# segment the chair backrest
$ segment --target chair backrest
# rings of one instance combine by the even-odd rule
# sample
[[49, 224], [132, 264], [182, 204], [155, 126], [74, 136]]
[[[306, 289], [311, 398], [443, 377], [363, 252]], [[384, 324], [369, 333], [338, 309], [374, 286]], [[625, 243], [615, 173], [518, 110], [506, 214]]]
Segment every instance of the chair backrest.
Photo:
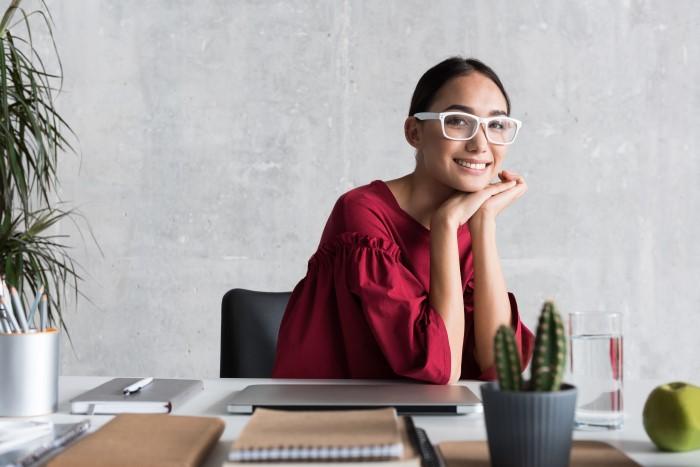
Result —
[[267, 378], [271, 377], [275, 356], [278, 332], [283, 315], [290, 296], [292, 292], [263, 292], [241, 289], [232, 289], [225, 294], [222, 301], [221, 320], [221, 337], [220, 378]]

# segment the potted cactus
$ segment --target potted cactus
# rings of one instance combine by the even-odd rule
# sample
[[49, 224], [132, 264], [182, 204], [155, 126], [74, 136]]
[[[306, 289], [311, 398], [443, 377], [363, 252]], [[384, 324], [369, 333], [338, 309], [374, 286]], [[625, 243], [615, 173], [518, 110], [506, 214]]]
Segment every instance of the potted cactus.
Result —
[[498, 382], [485, 383], [481, 388], [490, 454], [492, 465], [498, 467], [513, 466], [526, 467], [565, 466], [569, 464], [577, 392], [575, 387], [561, 383], [566, 363], [567, 346], [561, 317], [552, 301], [547, 301], [543, 306], [536, 334], [530, 381], [523, 379], [519, 356], [512, 328], [502, 325], [498, 330], [494, 340]]

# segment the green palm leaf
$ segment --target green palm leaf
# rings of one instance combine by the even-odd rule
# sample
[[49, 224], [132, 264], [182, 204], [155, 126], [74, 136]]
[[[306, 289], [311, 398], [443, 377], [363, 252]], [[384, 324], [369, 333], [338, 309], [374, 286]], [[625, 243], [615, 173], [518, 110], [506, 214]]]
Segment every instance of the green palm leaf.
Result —
[[[63, 70], [52, 32], [53, 21], [46, 5], [42, 0], [42, 9], [28, 13], [19, 7], [21, 0], [13, 0], [0, 21], [0, 274], [20, 292], [21, 300], [27, 305], [36, 292], [43, 286], [49, 298], [51, 321], [66, 329], [61, 311], [69, 291], [73, 291], [76, 300], [84, 295], [77, 290], [80, 279], [79, 266], [70, 256], [66, 236], [53, 234], [59, 222], [82, 217], [73, 210], [64, 210], [55, 191], [58, 183], [57, 168], [60, 155], [65, 152], [74, 153], [75, 134], [56, 109], [55, 96], [61, 91]], [[33, 42], [32, 29], [34, 20], [47, 30], [57, 61], [58, 73], [48, 71]], [[10, 24], [13, 17], [18, 11], [21, 17], [16, 23]]]

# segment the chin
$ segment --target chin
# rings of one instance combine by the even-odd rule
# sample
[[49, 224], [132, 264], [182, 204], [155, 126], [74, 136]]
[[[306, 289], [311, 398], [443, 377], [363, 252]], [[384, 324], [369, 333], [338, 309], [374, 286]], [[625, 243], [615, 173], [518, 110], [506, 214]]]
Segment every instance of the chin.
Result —
[[459, 180], [454, 183], [450, 184], [452, 188], [458, 191], [469, 193], [480, 191], [489, 185], [489, 180], [484, 177], [483, 180]]

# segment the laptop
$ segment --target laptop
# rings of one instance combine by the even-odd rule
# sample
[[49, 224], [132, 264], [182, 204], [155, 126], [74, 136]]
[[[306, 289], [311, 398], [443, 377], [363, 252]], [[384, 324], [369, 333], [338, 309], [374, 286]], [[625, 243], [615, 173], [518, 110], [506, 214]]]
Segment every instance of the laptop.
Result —
[[373, 384], [281, 384], [267, 384], [251, 385], [236, 393], [228, 403], [227, 412], [238, 414], [250, 414], [259, 407], [288, 410], [330, 410], [359, 409], [386, 407], [394, 407], [401, 415], [454, 415], [483, 412], [481, 401], [468, 387], [456, 385], [407, 384], [395, 384], [389, 383]]

